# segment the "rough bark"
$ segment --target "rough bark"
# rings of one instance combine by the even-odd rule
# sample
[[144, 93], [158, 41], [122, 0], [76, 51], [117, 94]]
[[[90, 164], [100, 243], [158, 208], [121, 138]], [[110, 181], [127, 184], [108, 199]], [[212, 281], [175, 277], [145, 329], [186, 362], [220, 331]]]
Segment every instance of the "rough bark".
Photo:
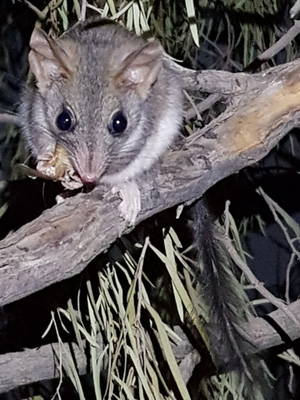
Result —
[[[300, 97], [300, 85], [299, 81], [300, 63], [298, 61], [270, 69], [266, 72], [257, 75], [235, 74], [219, 71], [205, 71], [198, 73], [174, 66], [182, 72], [185, 89], [221, 94], [227, 105], [226, 111], [204, 128], [196, 132], [187, 139], [179, 142], [177, 147], [167, 153], [161, 163], [158, 176], [151, 175], [140, 180], [143, 208], [138, 218], [137, 223], [169, 207], [191, 201], [201, 196], [210, 187], [220, 180], [263, 158], [290, 129], [299, 125], [300, 115], [298, 108]], [[89, 194], [80, 194], [45, 212], [39, 218], [23, 227], [0, 242], [0, 304], [5, 304], [24, 297], [53, 283], [70, 277], [82, 271], [95, 256], [103, 251], [119, 236], [126, 232], [125, 223], [119, 218], [117, 210], [118, 197], [108, 192], [106, 188], [100, 187]], [[0, 391], [7, 391], [18, 385], [51, 378], [58, 376], [53, 361], [53, 353], [50, 346], [45, 346], [38, 349], [8, 354], [0, 356]], [[282, 338], [263, 320], [257, 318], [252, 321], [247, 330], [251, 339], [260, 350], [279, 344]], [[299, 336], [299, 327], [281, 311], [275, 311], [274, 317], [293, 340]], [[295, 316], [299, 318], [299, 301], [289, 306]], [[85, 359], [82, 354], [78, 354], [77, 362], [84, 372]]]
[[61, 377], [62, 368], [60, 365], [59, 355], [61, 354], [61, 360], [64, 360], [66, 356], [70, 357], [75, 356], [75, 363], [78, 369], [78, 374], [83, 375], [86, 371], [86, 358], [82, 350], [73, 344], [72, 353], [68, 344], [61, 344], [60, 347], [57, 343], [52, 345], [45, 345], [35, 349], [27, 349], [21, 352], [11, 353], [4, 354], [0, 356], [0, 393], [9, 391], [21, 385], [26, 385], [30, 383], [57, 378]]
[[[160, 211], [178, 204], [190, 202], [199, 197], [210, 187], [220, 180], [261, 159], [293, 128], [299, 126], [300, 114], [298, 107], [300, 100], [300, 61], [278, 66], [257, 75], [249, 75], [242, 73], [233, 74], [221, 71], [190, 71], [174, 65], [174, 69], [179, 69], [183, 78], [184, 86], [187, 90], [198, 90], [211, 93], [221, 93], [227, 101], [226, 111], [208, 125], [180, 143], [176, 148], [166, 154], [161, 163], [157, 177], [150, 176], [140, 179], [140, 188], [142, 195], [142, 211], [138, 217], [137, 223]], [[78, 274], [95, 256], [103, 251], [119, 236], [126, 232], [125, 223], [119, 218], [117, 210], [118, 197], [111, 195], [104, 187], [99, 187], [90, 194], [80, 194], [45, 212], [34, 221], [26, 225], [0, 242], [0, 305], [6, 304], [26, 296], [56, 282]]]
[[[67, 356], [74, 356], [79, 375], [86, 373], [86, 357], [83, 351], [75, 345], [72, 346], [72, 354], [68, 344], [62, 344], [61, 348], [56, 344], [52, 345], [44, 345], [37, 349], [27, 349], [21, 352], [11, 353], [0, 355], [0, 393], [8, 391], [17, 386], [24, 385], [34, 382], [56, 378], [60, 376], [60, 364], [59, 353], [63, 364]], [[243, 331], [248, 332], [249, 337], [258, 351], [262, 351], [272, 347], [277, 346], [283, 343], [282, 338], [264, 319], [256, 317], [248, 324]], [[189, 341], [187, 346], [183, 336], [183, 340], [178, 346], [174, 346], [173, 351], [184, 361], [182, 365], [183, 375], [187, 377], [186, 382], [192, 374], [194, 369], [200, 360], [199, 355], [190, 347]], [[299, 338], [300, 334], [299, 326], [293, 321], [282, 310], [278, 310], [271, 313], [270, 315], [292, 340]], [[300, 299], [294, 303], [287, 307], [299, 321], [300, 319]]]

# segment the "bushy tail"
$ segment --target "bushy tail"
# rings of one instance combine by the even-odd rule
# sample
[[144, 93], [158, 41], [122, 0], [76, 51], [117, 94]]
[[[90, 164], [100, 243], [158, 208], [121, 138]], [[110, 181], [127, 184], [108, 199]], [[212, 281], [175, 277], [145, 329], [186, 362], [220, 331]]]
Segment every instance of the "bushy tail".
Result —
[[267, 399], [270, 389], [268, 377], [263, 361], [257, 356], [253, 354], [253, 350], [243, 335], [241, 324], [247, 321], [250, 312], [249, 301], [240, 283], [232, 272], [232, 261], [224, 245], [221, 230], [215, 225], [212, 217], [202, 198], [194, 206], [194, 227], [196, 236], [197, 250], [199, 254], [199, 280], [202, 296], [209, 313], [209, 322], [207, 327], [211, 345], [211, 353], [217, 368], [223, 372], [232, 370], [237, 376], [240, 387], [244, 387], [240, 399], [255, 400]]

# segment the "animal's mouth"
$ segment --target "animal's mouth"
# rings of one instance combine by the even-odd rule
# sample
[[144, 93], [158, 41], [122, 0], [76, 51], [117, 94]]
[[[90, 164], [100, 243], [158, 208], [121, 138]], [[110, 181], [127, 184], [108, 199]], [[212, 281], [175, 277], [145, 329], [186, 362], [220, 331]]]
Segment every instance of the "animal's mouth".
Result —
[[57, 145], [55, 149], [54, 153], [49, 153], [40, 155], [37, 160], [37, 164], [36, 168], [37, 172], [46, 178], [56, 181], [60, 181], [64, 187], [70, 190], [78, 189], [84, 185], [84, 183], [73, 167], [65, 150], [61, 145]]
[[96, 182], [91, 182], [89, 183], [84, 183], [83, 186], [83, 191], [86, 193], [88, 193], [92, 191], [96, 186]]
[[[54, 153], [45, 154], [39, 157], [36, 168], [39, 174], [43, 175], [45, 178], [60, 182], [67, 190], [74, 190], [82, 188], [84, 192], [88, 193], [96, 187], [100, 179], [98, 173], [93, 172], [93, 168], [87, 167], [83, 167], [82, 170], [75, 168], [63, 146], [57, 144]], [[86, 166], [86, 163], [82, 164]]]

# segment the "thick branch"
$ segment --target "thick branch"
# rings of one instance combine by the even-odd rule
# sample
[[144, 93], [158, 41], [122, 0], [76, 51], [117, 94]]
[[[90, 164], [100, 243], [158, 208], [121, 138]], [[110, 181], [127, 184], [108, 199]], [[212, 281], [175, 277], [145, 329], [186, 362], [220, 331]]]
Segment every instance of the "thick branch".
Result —
[[[62, 361], [70, 352], [68, 344], [63, 344], [61, 348], [56, 344], [53, 345], [46, 345], [36, 349], [30, 349], [17, 353], [9, 353], [4, 355], [0, 355], [0, 393], [11, 390], [15, 387], [35, 382], [59, 377], [59, 359], [57, 355], [62, 354]], [[281, 338], [275, 330], [262, 318], [256, 318], [248, 323], [243, 331], [248, 332], [250, 341], [254, 344], [258, 351], [262, 351], [283, 343]], [[293, 341], [300, 337], [300, 332], [297, 324], [287, 317], [283, 311], [278, 310], [269, 314]], [[73, 353], [75, 357], [79, 375], [86, 373], [86, 356], [77, 346], [73, 345]], [[193, 370], [199, 361], [199, 357], [193, 357], [193, 361], [188, 363], [182, 372], [187, 376], [191, 376]], [[178, 344], [179, 348], [174, 348], [174, 351], [181, 354], [181, 358], [188, 357], [188, 354], [185, 354], [186, 350], [190, 351], [190, 347], [184, 341]], [[300, 299], [287, 307], [300, 321]]]
[[86, 357], [83, 351], [73, 344], [71, 354], [69, 344], [64, 343], [60, 346], [57, 344], [42, 346], [36, 349], [27, 349], [18, 353], [8, 353], [0, 356], [0, 393], [2, 393], [13, 389], [19, 386], [51, 379], [59, 377], [61, 372], [59, 356], [61, 353], [61, 359], [64, 360], [67, 354], [71, 357], [74, 353], [75, 360], [79, 375], [83, 375], [86, 371]]
[[[204, 128], [191, 136], [176, 149], [167, 153], [161, 164], [157, 179], [141, 177], [140, 182], [143, 208], [137, 223], [169, 207], [186, 202], [190, 202], [199, 197], [210, 187], [220, 180], [263, 158], [289, 130], [299, 125], [300, 115], [298, 108], [300, 101], [300, 61], [288, 64], [273, 68], [262, 74], [254, 75], [222, 73], [218, 71], [187, 72], [184, 79], [187, 87], [193, 88], [196, 83], [202, 90], [217, 89], [217, 82], [222, 93], [231, 93], [231, 104], [226, 111]], [[0, 304], [5, 304], [21, 298], [56, 282], [78, 274], [98, 254], [103, 251], [119, 236], [125, 232], [126, 226], [117, 213], [118, 197], [107, 192], [103, 200], [104, 189], [99, 187], [90, 194], [81, 194], [45, 212], [36, 220], [26, 225], [0, 243]], [[226, 84], [219, 79], [222, 74], [226, 74]], [[214, 84], [210, 84], [207, 80], [208, 75]]]

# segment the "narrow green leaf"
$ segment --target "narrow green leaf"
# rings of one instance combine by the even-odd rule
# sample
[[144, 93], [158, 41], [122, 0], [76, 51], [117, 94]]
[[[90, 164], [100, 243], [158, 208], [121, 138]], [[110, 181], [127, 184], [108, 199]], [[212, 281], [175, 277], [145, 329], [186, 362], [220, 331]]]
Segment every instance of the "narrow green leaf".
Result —
[[197, 27], [196, 20], [195, 9], [193, 0], [185, 0], [186, 9], [187, 13], [187, 16], [190, 21], [189, 20], [189, 25], [193, 39], [197, 47], [199, 47], [200, 43], [199, 42], [198, 28]]
[[190, 400], [190, 396], [182, 377], [177, 363], [174, 354], [167, 334], [163, 323], [157, 312], [148, 304], [144, 304], [153, 319], [158, 330], [158, 334], [160, 339], [161, 347], [162, 352], [163, 351], [164, 355], [176, 384], [179, 391], [183, 399]]

